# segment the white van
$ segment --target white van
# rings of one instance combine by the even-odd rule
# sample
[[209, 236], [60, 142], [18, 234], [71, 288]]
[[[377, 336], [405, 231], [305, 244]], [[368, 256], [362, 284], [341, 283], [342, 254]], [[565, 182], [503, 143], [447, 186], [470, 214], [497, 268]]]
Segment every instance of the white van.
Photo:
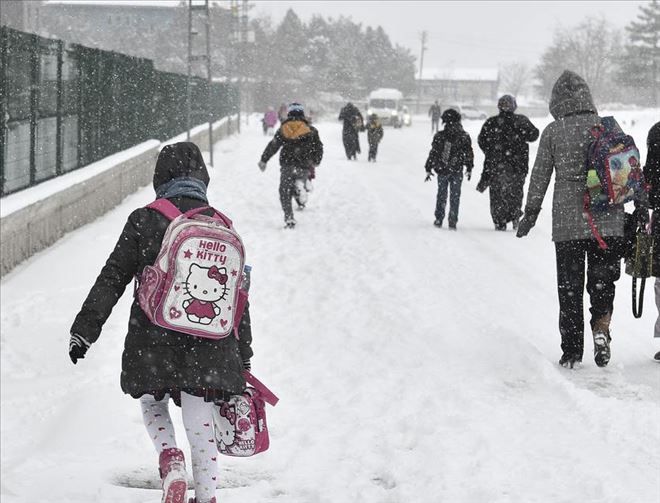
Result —
[[402, 124], [401, 112], [403, 95], [398, 89], [384, 88], [380, 88], [371, 92], [368, 97], [367, 112], [368, 116], [375, 113], [379, 118], [383, 125], [391, 125], [398, 129]]

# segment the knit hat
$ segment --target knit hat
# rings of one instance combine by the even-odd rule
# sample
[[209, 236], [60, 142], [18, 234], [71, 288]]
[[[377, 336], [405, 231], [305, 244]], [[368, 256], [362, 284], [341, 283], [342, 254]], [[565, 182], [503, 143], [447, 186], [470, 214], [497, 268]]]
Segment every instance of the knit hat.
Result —
[[503, 112], [509, 112], [513, 113], [516, 109], [517, 105], [516, 101], [514, 97], [510, 95], [504, 95], [498, 99], [498, 109]]
[[289, 119], [290, 118], [304, 118], [305, 115], [303, 106], [300, 104], [296, 102], [289, 104], [287, 111]]
[[442, 112], [441, 119], [444, 124], [459, 123], [461, 122], [461, 116], [459, 112], [452, 108], [450, 108]]

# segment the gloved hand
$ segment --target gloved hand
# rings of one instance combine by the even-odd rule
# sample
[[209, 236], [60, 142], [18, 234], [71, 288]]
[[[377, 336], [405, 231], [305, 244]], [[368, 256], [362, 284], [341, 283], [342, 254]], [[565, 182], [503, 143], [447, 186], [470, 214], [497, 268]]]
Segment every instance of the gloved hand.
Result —
[[433, 173], [429, 171], [428, 171], [424, 181], [427, 182], [431, 180], [433, 176]]
[[259, 169], [263, 172], [266, 168], [266, 163], [262, 161], [259, 161], [258, 164]]
[[251, 369], [251, 362], [249, 358], [243, 360], [243, 369], [246, 370], [250, 371]]
[[470, 169], [471, 170], [467, 170], [466, 175], [467, 180], [469, 181], [471, 180], [472, 170]]
[[91, 344], [83, 337], [77, 334], [71, 334], [69, 346], [69, 355], [73, 364], [76, 364], [78, 359], [83, 359], [85, 355]]
[[520, 221], [518, 225], [516, 236], [519, 238], [526, 236], [534, 226], [540, 210], [530, 211], [526, 209], [524, 216]]

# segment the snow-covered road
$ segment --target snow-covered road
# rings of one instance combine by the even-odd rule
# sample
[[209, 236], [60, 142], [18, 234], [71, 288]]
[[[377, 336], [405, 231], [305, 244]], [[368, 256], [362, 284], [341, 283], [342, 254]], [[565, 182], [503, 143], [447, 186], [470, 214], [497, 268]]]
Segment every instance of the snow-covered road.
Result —
[[[219, 501], [308, 503], [367, 502], [528, 503], [541, 502], [658, 503], [660, 496], [660, 367], [651, 360], [660, 343], [651, 339], [656, 310], [648, 287], [644, 317], [634, 321], [630, 307], [630, 277], [620, 279], [613, 325], [612, 361], [606, 369], [597, 368], [590, 357], [592, 344], [587, 334], [584, 366], [571, 372], [556, 365], [560, 355], [553, 246], [550, 240], [550, 193], [536, 227], [525, 240], [492, 230], [487, 195], [474, 191], [483, 160], [475, 143], [481, 121], [466, 123], [476, 151], [476, 177], [464, 182], [458, 233], [432, 227], [436, 183], [423, 183], [423, 165], [431, 142], [430, 123], [420, 117], [411, 129], [386, 129], [377, 164], [345, 161], [338, 123], [322, 122], [318, 128], [327, 150], [306, 210], [297, 214], [297, 229], [283, 230], [277, 190], [279, 171], [276, 157], [262, 174], [255, 165], [267, 141], [254, 119], [240, 136], [217, 143], [209, 190], [212, 202], [228, 213], [243, 236], [252, 270], [251, 298], [255, 352], [253, 371], [281, 397], [277, 407], [268, 409], [272, 448], [253, 459], [222, 458]], [[137, 403], [119, 390], [120, 360], [131, 294], [125, 294], [87, 357], [74, 367], [67, 356], [68, 328], [132, 210], [153, 200], [150, 186], [126, 199], [121, 206], [24, 263], [1, 281], [2, 502], [158, 502], [158, 491], [122, 487], [121, 480], [132, 477], [147, 485], [157, 480], [155, 456], [143, 428]], [[645, 136], [658, 110], [619, 113], [645, 154]], [[541, 129], [549, 120], [533, 121]]]

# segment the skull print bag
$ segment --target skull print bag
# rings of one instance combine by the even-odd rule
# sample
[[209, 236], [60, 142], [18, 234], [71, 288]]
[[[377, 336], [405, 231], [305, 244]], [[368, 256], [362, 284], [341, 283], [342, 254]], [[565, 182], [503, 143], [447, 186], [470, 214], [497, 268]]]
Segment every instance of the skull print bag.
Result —
[[[153, 266], [146, 266], [139, 278], [136, 293], [139, 304], [151, 322], [160, 327], [191, 335], [214, 339], [221, 339], [237, 331], [247, 300], [247, 289], [243, 287], [243, 272], [245, 265], [245, 254], [242, 240], [233, 228], [232, 221], [215, 209], [205, 206], [181, 213], [175, 205], [166, 199], [158, 199], [146, 207], [156, 210], [171, 220], [163, 239], [160, 251]], [[201, 213], [211, 209], [215, 212], [213, 216], [206, 216]]]

